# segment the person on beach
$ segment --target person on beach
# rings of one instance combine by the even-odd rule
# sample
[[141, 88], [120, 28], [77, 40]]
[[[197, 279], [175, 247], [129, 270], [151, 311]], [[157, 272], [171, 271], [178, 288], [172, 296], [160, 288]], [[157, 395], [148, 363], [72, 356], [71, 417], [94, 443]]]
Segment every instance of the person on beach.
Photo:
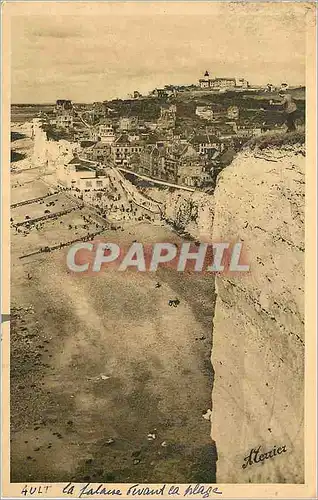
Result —
[[294, 100], [290, 94], [283, 90], [281, 90], [278, 95], [282, 100], [278, 102], [270, 101], [270, 105], [277, 106], [282, 106], [284, 111], [286, 126], [287, 124], [287, 133], [292, 132], [296, 130], [296, 125], [295, 123], [297, 111], [297, 106]]

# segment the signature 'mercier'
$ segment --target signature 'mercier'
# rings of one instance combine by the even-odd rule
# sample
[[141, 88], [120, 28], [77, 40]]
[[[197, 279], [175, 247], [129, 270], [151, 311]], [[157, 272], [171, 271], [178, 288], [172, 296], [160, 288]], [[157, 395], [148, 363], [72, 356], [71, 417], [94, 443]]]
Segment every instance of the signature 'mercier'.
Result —
[[254, 463], [258, 463], [262, 462], [267, 459], [272, 458], [283, 453], [287, 451], [286, 446], [287, 445], [284, 445], [280, 447], [273, 446], [275, 447], [273, 449], [269, 451], [264, 453], [260, 453], [261, 445], [257, 448], [252, 448], [248, 456], [244, 458], [244, 463], [242, 464], [242, 468], [244, 469], [249, 465], [253, 465]]

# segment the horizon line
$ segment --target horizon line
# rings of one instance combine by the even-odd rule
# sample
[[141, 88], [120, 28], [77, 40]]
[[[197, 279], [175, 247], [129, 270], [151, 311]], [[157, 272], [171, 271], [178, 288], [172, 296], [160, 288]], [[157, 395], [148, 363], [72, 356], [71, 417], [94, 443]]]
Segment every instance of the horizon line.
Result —
[[[92, 104], [96, 102], [101, 102], [101, 103], [105, 102], [105, 103], [117, 100], [139, 100], [132, 97], [114, 97], [114, 98], [97, 101], [78, 101], [71, 99], [62, 99], [69, 100], [76, 104]], [[55, 105], [57, 100], [63, 98], [56, 98], [55, 101], [47, 102], [37, 102], [33, 101], [31, 102], [10, 102], [10, 106], [33, 105]], [[306, 84], [296, 84], [291, 86], [290, 84], [289, 89], [306, 88]], [[257, 85], [250, 87], [257, 89], [267, 85], [267, 84], [263, 85]], [[145, 98], [150, 97], [149, 93], [141, 96]], [[247, 89], [241, 89], [244, 90], [249, 90]]]

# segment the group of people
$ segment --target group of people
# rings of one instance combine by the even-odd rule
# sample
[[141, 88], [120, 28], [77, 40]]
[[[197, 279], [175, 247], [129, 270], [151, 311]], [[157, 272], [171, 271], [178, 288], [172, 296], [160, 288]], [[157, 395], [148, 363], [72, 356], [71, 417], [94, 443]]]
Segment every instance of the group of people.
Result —
[[67, 241], [50, 247], [51, 246], [40, 247], [40, 249], [30, 254], [27, 254], [20, 257], [20, 259], [23, 258], [42, 253], [47, 252], [51, 252], [55, 250], [61, 249], [70, 245], [77, 242], [81, 241], [82, 242], [91, 241], [95, 238], [93, 237], [100, 235], [103, 231], [103, 229], [94, 233], [90, 233], [80, 238], [79, 238], [72, 240]]

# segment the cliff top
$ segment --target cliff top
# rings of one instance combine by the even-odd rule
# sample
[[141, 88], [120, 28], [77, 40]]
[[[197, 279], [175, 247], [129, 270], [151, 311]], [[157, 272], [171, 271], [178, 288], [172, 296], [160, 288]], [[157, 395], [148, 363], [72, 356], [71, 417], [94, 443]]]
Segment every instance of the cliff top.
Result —
[[301, 146], [305, 144], [305, 130], [306, 129], [302, 128], [293, 132], [286, 133], [278, 131], [271, 131], [250, 140], [245, 144], [243, 149], [261, 149], [259, 150], [268, 149], [275, 149], [279, 148], [284, 149], [290, 149], [291, 146], [295, 146], [297, 145]]

